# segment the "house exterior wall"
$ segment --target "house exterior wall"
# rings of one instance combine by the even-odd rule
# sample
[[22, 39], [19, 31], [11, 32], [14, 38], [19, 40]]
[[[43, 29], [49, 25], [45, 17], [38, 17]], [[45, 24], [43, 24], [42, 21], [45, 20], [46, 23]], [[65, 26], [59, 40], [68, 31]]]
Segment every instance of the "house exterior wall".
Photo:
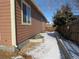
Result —
[[17, 0], [16, 1], [16, 26], [17, 32], [16, 30], [17, 34], [17, 44], [20, 44], [21, 42], [25, 42], [24, 41], [38, 33], [42, 32], [44, 29], [41, 29], [45, 26], [43, 26], [43, 22], [41, 21], [41, 17], [43, 17], [38, 10], [36, 10], [34, 5], [30, 2], [27, 0], [26, 1], [31, 7], [31, 18], [32, 22], [31, 20], [31, 25], [22, 25], [22, 21], [21, 23], [22, 19], [21, 11], [22, 11], [20, 4], [21, 2]]
[[[32, 22], [31, 20], [31, 25], [23, 25], [22, 22], [22, 17], [21, 10], [22, 12], [21, 4], [20, 0], [15, 0], [15, 2], [17, 3], [15, 3], [15, 8], [12, 7], [14, 7], [13, 3], [14, 4], [14, 2], [13, 2], [14, 0], [4, 0], [0, 0], [0, 45], [7, 46], [11, 47], [21, 43], [24, 42], [24, 41], [38, 33], [43, 32], [45, 29], [44, 24], [45, 26], [45, 22], [41, 20], [44, 20], [44, 16], [39, 12], [33, 4], [33, 3], [28, 0], [25, 1], [31, 6], [31, 18]], [[16, 29], [16, 31], [12, 31], [15, 29]], [[15, 11], [13, 10], [11, 9], [15, 9]], [[13, 26], [15, 26], [14, 28], [13, 30]], [[15, 21], [16, 22], [13, 21], [14, 19]], [[15, 19], [14, 17], [15, 15]], [[16, 34], [16, 38], [15, 36]], [[14, 12], [16, 13], [13, 13]], [[16, 33], [13, 33], [14, 32]]]
[[46, 22], [42, 22], [42, 32], [45, 32], [46, 30]]
[[11, 17], [10, 12], [10, 0], [0, 0], [0, 45], [12, 46], [10, 45], [12, 45], [11, 36], [11, 19], [10, 15]]

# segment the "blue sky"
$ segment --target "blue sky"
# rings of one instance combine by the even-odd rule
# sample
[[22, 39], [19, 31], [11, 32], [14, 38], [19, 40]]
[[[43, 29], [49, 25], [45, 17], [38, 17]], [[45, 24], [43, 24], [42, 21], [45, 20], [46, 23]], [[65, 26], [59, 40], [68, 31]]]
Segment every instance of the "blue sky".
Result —
[[[70, 1], [68, 0], [35, 0], [36, 3], [44, 14], [46, 18], [47, 18], [50, 23], [53, 21], [53, 17], [56, 13], [58, 9], [59, 10], [61, 7], [63, 5], [67, 3], [68, 3], [68, 1], [71, 6], [72, 6], [74, 7], [72, 9], [76, 8], [75, 9], [77, 8], [73, 5], [75, 4], [72, 5], [72, 3], [75, 3], [73, 2], [69, 2]], [[75, 12], [74, 11], [74, 10], [71, 11]]]

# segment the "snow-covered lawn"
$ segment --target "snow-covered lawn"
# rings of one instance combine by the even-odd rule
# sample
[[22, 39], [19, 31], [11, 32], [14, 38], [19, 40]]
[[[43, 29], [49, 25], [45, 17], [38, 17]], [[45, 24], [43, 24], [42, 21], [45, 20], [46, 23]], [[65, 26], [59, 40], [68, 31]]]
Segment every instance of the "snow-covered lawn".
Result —
[[[44, 43], [41, 43], [40, 46], [38, 46], [32, 50], [31, 50], [25, 53], [28, 55], [31, 55], [32, 57], [32, 59], [75, 59], [79, 59], [79, 47], [75, 44], [72, 42], [68, 40], [64, 40], [64, 39], [59, 37], [62, 37], [56, 32], [48, 32], [50, 33], [46, 32], [48, 33], [41, 33], [42, 36], [44, 36]], [[60, 43], [64, 43], [62, 44], [58, 44], [58, 42]], [[60, 41], [62, 42], [59, 42]], [[64, 49], [63, 50], [63, 48], [64, 48]], [[68, 58], [66, 58], [66, 57], [67, 57]]]
[[64, 45], [65, 49], [68, 53], [68, 55], [69, 55], [71, 59], [79, 59], [79, 46], [75, 43], [62, 37], [57, 33], [56, 32], [56, 37], [59, 37], [58, 40], [62, 41], [60, 42], [64, 44], [61, 45]]
[[66, 47], [70, 53], [70, 54], [72, 58], [73, 59], [79, 59], [79, 48], [76, 44], [72, 42], [67, 40], [63, 40], [64, 43]]
[[[31, 55], [33, 59], [61, 59], [61, 56], [59, 48], [57, 42], [56, 38], [49, 35], [47, 34], [49, 33], [41, 33], [42, 36], [44, 36], [44, 43], [41, 43], [41, 45], [32, 50], [28, 52], [26, 52], [27, 55]], [[50, 32], [53, 33], [55, 32]]]

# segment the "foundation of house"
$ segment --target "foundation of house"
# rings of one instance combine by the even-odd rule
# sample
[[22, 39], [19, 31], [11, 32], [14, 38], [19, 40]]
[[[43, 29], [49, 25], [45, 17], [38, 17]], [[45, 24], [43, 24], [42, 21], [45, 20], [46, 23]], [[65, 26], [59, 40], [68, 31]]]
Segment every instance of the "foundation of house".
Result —
[[11, 46], [0, 45], [0, 50], [2, 51], [13, 52], [17, 50], [17, 48], [13, 46], [9, 47]]

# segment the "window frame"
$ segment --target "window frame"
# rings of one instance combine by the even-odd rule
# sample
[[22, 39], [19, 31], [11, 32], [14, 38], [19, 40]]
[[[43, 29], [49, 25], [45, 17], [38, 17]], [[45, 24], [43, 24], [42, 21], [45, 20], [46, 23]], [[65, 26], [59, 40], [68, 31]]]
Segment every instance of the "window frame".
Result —
[[[21, 0], [21, 5], [22, 11], [21, 9], [21, 14], [22, 22], [21, 20], [22, 24], [23, 25], [31, 25], [32, 24], [31, 21], [32, 23], [31, 16], [31, 6], [26, 2], [27, 1]], [[23, 4], [24, 4], [28, 7], [30, 8], [30, 18], [29, 16], [27, 17], [25, 18], [30, 21], [30, 23], [26, 22], [24, 22], [24, 18], [23, 9]], [[28, 12], [28, 11], [27, 10], [27, 12]]]

